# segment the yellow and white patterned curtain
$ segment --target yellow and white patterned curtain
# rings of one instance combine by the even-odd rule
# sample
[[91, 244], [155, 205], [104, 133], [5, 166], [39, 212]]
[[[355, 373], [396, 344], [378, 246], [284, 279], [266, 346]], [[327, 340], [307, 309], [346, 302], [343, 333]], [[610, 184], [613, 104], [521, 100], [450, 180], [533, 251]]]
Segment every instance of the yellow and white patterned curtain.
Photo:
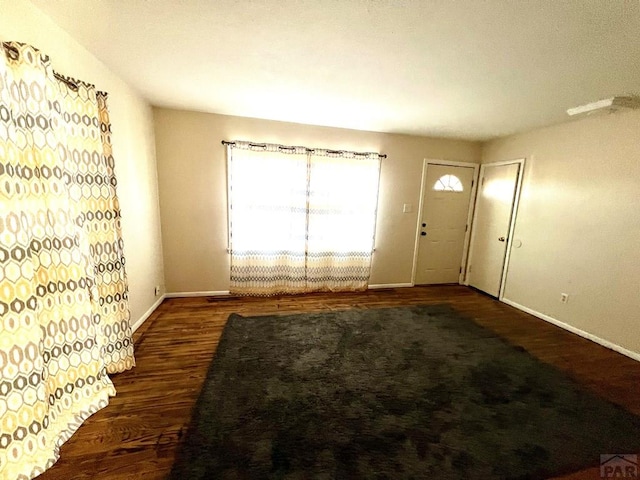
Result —
[[367, 289], [370, 272], [375, 229], [380, 163], [379, 155], [242, 142], [234, 142], [228, 147], [230, 241], [231, 257], [230, 293], [244, 295], [268, 295], [326, 291], [354, 291]]
[[108, 374], [126, 370], [134, 365], [119, 210], [110, 141], [110, 128], [105, 94], [96, 91], [93, 85], [59, 76], [53, 71], [48, 57], [33, 47], [15, 42], [3, 42], [0, 56], [0, 479], [34, 478], [57, 461], [60, 447], [88, 416], [107, 405], [109, 397], [116, 393]]

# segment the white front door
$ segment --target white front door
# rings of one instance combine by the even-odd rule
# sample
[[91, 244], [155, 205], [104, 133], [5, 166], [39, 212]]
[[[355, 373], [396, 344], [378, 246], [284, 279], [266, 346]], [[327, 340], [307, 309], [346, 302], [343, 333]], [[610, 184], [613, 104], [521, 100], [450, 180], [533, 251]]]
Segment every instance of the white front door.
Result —
[[517, 184], [521, 165], [517, 163], [496, 165], [483, 165], [481, 170], [471, 244], [468, 274], [467, 280], [470, 285], [493, 296], [499, 297], [508, 243]]
[[423, 186], [422, 213], [419, 226], [418, 249], [414, 284], [459, 283], [466, 233], [473, 179], [475, 172], [474, 167], [427, 164], [425, 180]]

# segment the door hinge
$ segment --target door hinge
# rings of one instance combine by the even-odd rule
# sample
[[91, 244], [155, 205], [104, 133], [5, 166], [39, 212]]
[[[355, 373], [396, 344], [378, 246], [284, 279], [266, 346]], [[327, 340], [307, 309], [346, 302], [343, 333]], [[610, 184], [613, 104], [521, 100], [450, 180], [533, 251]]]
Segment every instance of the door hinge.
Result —
[[473, 188], [474, 184], [475, 181], [473, 179], [471, 183], [471, 188]]
[[481, 186], [484, 186], [485, 179], [484, 176], [481, 180]]
[[469, 224], [465, 225], [465, 234], [468, 230], [468, 225]]
[[460, 275], [462, 272], [462, 267], [460, 267], [459, 272]]

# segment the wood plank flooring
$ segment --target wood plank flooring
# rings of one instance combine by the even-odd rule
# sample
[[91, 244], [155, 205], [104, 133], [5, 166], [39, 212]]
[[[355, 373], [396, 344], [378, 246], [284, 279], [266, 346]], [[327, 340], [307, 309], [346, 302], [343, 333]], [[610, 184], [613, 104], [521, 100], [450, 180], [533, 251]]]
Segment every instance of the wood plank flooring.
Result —
[[[252, 315], [420, 304], [449, 303], [456, 309], [515, 344], [520, 345], [540, 359], [566, 372], [585, 387], [640, 416], [640, 363], [563, 330], [463, 286], [434, 286], [369, 291], [362, 293], [334, 294], [315, 294], [266, 298], [190, 298], [166, 300], [135, 334], [137, 366], [132, 370], [112, 377], [118, 393], [108, 407], [93, 415], [61, 449], [61, 458], [54, 467], [40, 476], [39, 480], [97, 479], [101, 480], [162, 479], [169, 473], [180, 439], [188, 424], [192, 410], [229, 313]], [[564, 478], [576, 480], [600, 478], [597, 467]]]

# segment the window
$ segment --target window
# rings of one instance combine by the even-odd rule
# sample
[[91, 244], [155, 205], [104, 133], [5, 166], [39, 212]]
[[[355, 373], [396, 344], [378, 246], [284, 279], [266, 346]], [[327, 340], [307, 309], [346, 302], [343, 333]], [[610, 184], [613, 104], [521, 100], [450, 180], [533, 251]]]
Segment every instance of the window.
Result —
[[233, 293], [263, 295], [320, 291], [360, 290], [367, 288], [375, 229], [380, 161], [379, 154], [358, 154], [300, 147], [264, 146], [235, 142], [229, 149], [229, 229], [231, 260], [231, 289]]
[[433, 190], [437, 191], [441, 191], [462, 192], [464, 189], [462, 184], [459, 178], [454, 175], [446, 174], [439, 178], [433, 186]]

